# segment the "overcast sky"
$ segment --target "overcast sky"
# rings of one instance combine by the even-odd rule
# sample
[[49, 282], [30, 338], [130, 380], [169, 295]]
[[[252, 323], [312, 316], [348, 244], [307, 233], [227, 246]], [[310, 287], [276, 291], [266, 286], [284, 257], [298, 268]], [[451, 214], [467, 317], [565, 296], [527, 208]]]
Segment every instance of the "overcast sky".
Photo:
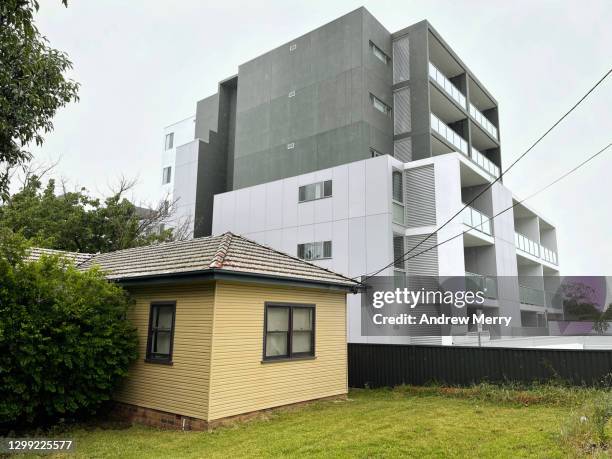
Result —
[[[67, 10], [54, 0], [44, 0], [37, 18], [38, 26], [54, 47], [67, 52], [75, 66], [71, 76], [81, 83], [80, 102], [63, 109], [55, 119], [55, 131], [47, 136], [44, 147], [35, 151], [39, 162], [62, 157], [55, 173], [95, 192], [102, 192], [121, 175], [138, 178], [137, 199], [148, 202], [158, 198], [163, 127], [195, 113], [195, 101], [216, 92], [217, 82], [236, 73], [238, 65], [363, 5], [391, 32], [427, 18], [499, 102], [503, 162], [506, 167], [516, 158], [612, 66], [612, 0], [552, 1], [389, 1], [355, 2], [346, 0], [322, 1], [136, 1], [71, 1]], [[528, 203], [557, 226], [562, 275], [612, 274], [612, 150], [583, 169]], [[519, 197], [528, 195], [612, 141], [612, 76], [590, 98], [506, 176], [505, 183]]]

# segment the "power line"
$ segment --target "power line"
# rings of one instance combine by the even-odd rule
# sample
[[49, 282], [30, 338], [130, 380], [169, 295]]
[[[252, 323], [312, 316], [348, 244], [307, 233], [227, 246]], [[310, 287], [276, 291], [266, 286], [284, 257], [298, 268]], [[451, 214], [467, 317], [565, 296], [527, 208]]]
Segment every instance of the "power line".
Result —
[[463, 211], [480, 197], [506, 174], [536, 146], [555, 128], [571, 113], [612, 73], [612, 68], [610, 68], [563, 116], [562, 116], [523, 153], [504, 171], [494, 180], [489, 184], [468, 202], [457, 212], [448, 219], [440, 226], [407, 252], [398, 257], [388, 264], [371, 274], [365, 276], [364, 282], [369, 278], [378, 274], [389, 267], [394, 265], [398, 261], [405, 259], [405, 257], [416, 249], [447, 225]]
[[[483, 223], [494, 220], [495, 218], [521, 204], [527, 200], [532, 198], [546, 190], [573, 173], [604, 152], [612, 146], [612, 142], [605, 147], [582, 162], [573, 168], [544, 187], [540, 189], [523, 199], [515, 203], [511, 206], [501, 211], [481, 223]], [[409, 257], [404, 259], [403, 261], [408, 261], [422, 254], [440, 246], [465, 234], [472, 230], [474, 228], [471, 228], [458, 234]]]

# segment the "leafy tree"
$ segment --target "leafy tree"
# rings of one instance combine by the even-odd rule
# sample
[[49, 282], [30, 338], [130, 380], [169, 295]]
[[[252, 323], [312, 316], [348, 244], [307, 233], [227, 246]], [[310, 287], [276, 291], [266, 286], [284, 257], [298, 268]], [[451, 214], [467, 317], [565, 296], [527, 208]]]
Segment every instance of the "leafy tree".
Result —
[[137, 357], [137, 333], [125, 317], [130, 303], [127, 294], [117, 285], [106, 281], [101, 273], [95, 269], [87, 272], [78, 271], [68, 261], [56, 256], [43, 256], [39, 261], [24, 261], [25, 240], [4, 229], [0, 231], [0, 338], [0, 428], [13, 428], [36, 424], [45, 424], [95, 413], [127, 374], [128, 367]]
[[[27, 146], [33, 141], [38, 145], [43, 144], [43, 134], [53, 129], [52, 119], [57, 110], [71, 101], [76, 101], [79, 84], [65, 77], [65, 72], [71, 68], [72, 64], [65, 54], [50, 47], [47, 40], [40, 34], [33, 21], [33, 16], [40, 6], [36, 0], [1, 0], [0, 5], [0, 167], [0, 199], [6, 199], [8, 195], [8, 178], [11, 169], [26, 163], [32, 158]], [[67, 0], [63, 0], [63, 4], [67, 7]]]
[[51, 179], [44, 188], [37, 176], [31, 176], [19, 192], [11, 196], [0, 209], [0, 224], [34, 242], [37, 246], [63, 250], [94, 253], [99, 252], [106, 252], [171, 240], [184, 238], [186, 234], [186, 226], [182, 228], [160, 230], [161, 226], [173, 213], [174, 206], [162, 201], [153, 209], [138, 208], [125, 197], [126, 192], [132, 187], [133, 182], [122, 181], [117, 189], [108, 197], [103, 200], [90, 196], [84, 188], [74, 191], [65, 191], [60, 195], [55, 194], [55, 181]]

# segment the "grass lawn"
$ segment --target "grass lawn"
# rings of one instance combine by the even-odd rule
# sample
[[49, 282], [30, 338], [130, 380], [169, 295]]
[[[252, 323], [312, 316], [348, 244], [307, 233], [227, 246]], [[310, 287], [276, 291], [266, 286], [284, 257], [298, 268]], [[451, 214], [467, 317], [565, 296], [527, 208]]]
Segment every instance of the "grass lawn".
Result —
[[560, 424], [569, 414], [570, 408], [547, 404], [521, 405], [460, 398], [438, 393], [380, 389], [382, 390], [352, 390], [347, 401], [330, 401], [314, 403], [305, 407], [281, 410], [253, 420], [218, 429], [210, 433], [165, 431], [142, 427], [118, 428], [77, 428], [54, 437], [72, 437], [76, 441], [76, 457], [159, 457], [167, 458], [284, 456], [385, 457], [567, 457], [559, 441]]

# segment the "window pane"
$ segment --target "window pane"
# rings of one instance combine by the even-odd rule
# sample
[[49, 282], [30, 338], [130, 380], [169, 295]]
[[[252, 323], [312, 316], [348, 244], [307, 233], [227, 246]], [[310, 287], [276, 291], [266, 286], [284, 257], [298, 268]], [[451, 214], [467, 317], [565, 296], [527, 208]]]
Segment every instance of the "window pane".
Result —
[[281, 356], [288, 355], [287, 338], [287, 333], [280, 333], [268, 333], [266, 336], [266, 357]]
[[166, 306], [164, 307], [158, 307], [158, 319], [156, 324], [157, 328], [166, 329], [171, 329], [172, 325], [173, 315], [173, 308]]
[[305, 188], [306, 187], [303, 186], [299, 187], [299, 201], [304, 201], [306, 198], [306, 193]]
[[315, 192], [315, 199], [319, 199], [323, 197], [323, 184], [322, 182], [320, 183], [314, 184]]
[[305, 187], [305, 200], [311, 200], [315, 199], [315, 189], [313, 185], [308, 185], [306, 186]]
[[324, 182], [324, 196], [327, 197], [332, 196], [332, 181], [330, 180]]
[[308, 353], [312, 352], [312, 348], [311, 331], [299, 331], [293, 333], [292, 338], [292, 353]]
[[156, 354], [164, 354], [168, 355], [170, 352], [170, 341], [171, 335], [169, 331], [159, 331], [154, 334], [152, 343], [152, 347], [151, 351]]
[[267, 307], [267, 332], [282, 331], [288, 331], [289, 315], [289, 308], [283, 307]]
[[293, 331], [308, 331], [312, 330], [312, 308], [293, 308]]
[[305, 258], [305, 245], [303, 244], [298, 244], [297, 254], [298, 258], [303, 259]]
[[399, 202], [403, 202], [403, 198], [402, 194], [403, 188], [403, 179], [401, 171], [393, 171], [392, 177], [393, 199]]
[[330, 241], [324, 241], [323, 244], [323, 257], [326, 258], [331, 258], [332, 256], [332, 242]]

